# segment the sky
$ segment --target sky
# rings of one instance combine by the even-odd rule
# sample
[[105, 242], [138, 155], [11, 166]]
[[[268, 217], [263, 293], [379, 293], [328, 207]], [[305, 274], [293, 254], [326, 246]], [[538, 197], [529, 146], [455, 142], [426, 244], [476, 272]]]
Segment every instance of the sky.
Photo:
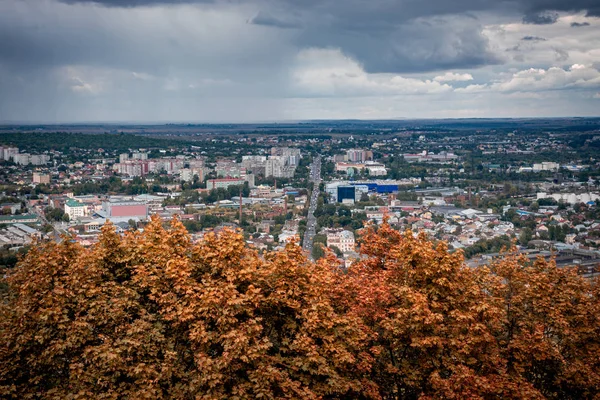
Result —
[[102, 122], [242, 122], [318, 119], [349, 119], [600, 116], [600, 0], [174, 0], [0, 0], [0, 122], [29, 123]]

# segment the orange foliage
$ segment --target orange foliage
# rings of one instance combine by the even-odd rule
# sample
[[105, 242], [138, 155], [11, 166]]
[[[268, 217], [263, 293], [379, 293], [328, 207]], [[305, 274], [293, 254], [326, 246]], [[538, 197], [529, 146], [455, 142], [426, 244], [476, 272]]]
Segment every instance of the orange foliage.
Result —
[[450, 253], [444, 244], [433, 245], [423, 237], [399, 233], [386, 224], [365, 230], [361, 247], [362, 258], [344, 274], [331, 254], [312, 264], [296, 244], [289, 244], [284, 251], [261, 255], [245, 246], [242, 235], [232, 231], [207, 235], [204, 241], [194, 246], [183, 226], [176, 220], [167, 228], [155, 217], [143, 232], [129, 232], [121, 238], [110, 225], [104, 226], [99, 244], [87, 250], [65, 238], [61, 243], [39, 243], [5, 279], [10, 291], [0, 306], [0, 396], [4, 398], [153, 398], [304, 398], [419, 398], [423, 399], [594, 398], [600, 391], [600, 288], [569, 271], [542, 260], [532, 263], [509, 253], [489, 268], [468, 269], [460, 252]]

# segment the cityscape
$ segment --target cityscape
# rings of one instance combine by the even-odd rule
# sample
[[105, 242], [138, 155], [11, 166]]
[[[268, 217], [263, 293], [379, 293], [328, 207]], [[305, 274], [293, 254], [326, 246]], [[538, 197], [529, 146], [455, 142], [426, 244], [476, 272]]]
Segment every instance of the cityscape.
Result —
[[[121, 231], [143, 228], [153, 214], [165, 220], [180, 219], [197, 242], [207, 233], [227, 228], [242, 229], [247, 244], [261, 251], [281, 249], [292, 240], [302, 246], [313, 260], [323, 257], [328, 248], [348, 267], [360, 257], [358, 252], [360, 233], [368, 224], [380, 225], [385, 221], [400, 231], [409, 229], [416, 235], [422, 232], [430, 239], [447, 242], [452, 251], [463, 250], [469, 265], [481, 265], [512, 244], [529, 257], [556, 257], [559, 265], [576, 265], [585, 276], [597, 275], [600, 261], [599, 180], [600, 173], [598, 120], [557, 121], [555, 129], [532, 127], [512, 121], [488, 129], [485, 122], [470, 122], [471, 127], [447, 127], [388, 122], [357, 124], [355, 128], [322, 121], [312, 129], [336, 132], [328, 134], [307, 133], [291, 124], [284, 136], [266, 131], [262, 133], [246, 131], [251, 127], [241, 127], [239, 133], [223, 132], [190, 133], [188, 127], [177, 133], [177, 139], [167, 139], [159, 133], [138, 136], [148, 143], [143, 148], [128, 145], [138, 137], [130, 132], [121, 145], [122, 134], [63, 133], [59, 143], [51, 143], [54, 127], [42, 127], [35, 133], [10, 133], [5, 129], [7, 140], [2, 147], [3, 172], [2, 227], [0, 238], [6, 252], [16, 252], [38, 238], [59, 238], [66, 233], [85, 247], [96, 243], [102, 226], [110, 221]], [[113, 149], [97, 148], [98, 144], [114, 138]], [[163, 128], [171, 135], [180, 128]]]
[[0, 400], [600, 400], [600, 0], [362, 0], [0, 0]]

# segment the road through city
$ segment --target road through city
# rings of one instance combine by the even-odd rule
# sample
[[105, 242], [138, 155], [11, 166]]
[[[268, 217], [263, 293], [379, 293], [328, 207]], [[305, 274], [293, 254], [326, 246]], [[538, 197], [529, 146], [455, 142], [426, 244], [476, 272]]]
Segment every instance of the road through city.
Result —
[[314, 215], [317, 206], [317, 202], [319, 195], [319, 186], [321, 182], [321, 156], [317, 154], [310, 166], [310, 179], [314, 184], [310, 199], [307, 220], [307, 228], [305, 232], [303, 243], [303, 249], [308, 252], [309, 257], [312, 259], [313, 240], [316, 234], [316, 219]]

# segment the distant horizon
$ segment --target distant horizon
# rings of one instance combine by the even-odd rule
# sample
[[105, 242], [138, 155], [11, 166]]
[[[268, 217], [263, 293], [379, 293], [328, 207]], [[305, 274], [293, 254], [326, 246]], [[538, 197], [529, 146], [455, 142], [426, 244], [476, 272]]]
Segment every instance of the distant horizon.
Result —
[[263, 124], [301, 123], [312, 122], [316, 123], [323, 122], [338, 122], [353, 121], [362, 122], [427, 121], [445, 121], [484, 120], [556, 120], [579, 119], [596, 119], [600, 118], [600, 114], [596, 115], [584, 116], [563, 116], [543, 117], [539, 116], [523, 117], [425, 117], [369, 118], [342, 118], [320, 119], [273, 120], [257, 120], [237, 121], [233, 120], [213, 121], [137, 121], [113, 121], [109, 120], [105, 121], [64, 121], [58, 122], [36, 121], [0, 121], [0, 126], [18, 126], [16, 125], [31, 126], [44, 125], [48, 126], [73, 125], [146, 125], [150, 126], [161, 125], [209, 125], [232, 124], [242, 125]]

